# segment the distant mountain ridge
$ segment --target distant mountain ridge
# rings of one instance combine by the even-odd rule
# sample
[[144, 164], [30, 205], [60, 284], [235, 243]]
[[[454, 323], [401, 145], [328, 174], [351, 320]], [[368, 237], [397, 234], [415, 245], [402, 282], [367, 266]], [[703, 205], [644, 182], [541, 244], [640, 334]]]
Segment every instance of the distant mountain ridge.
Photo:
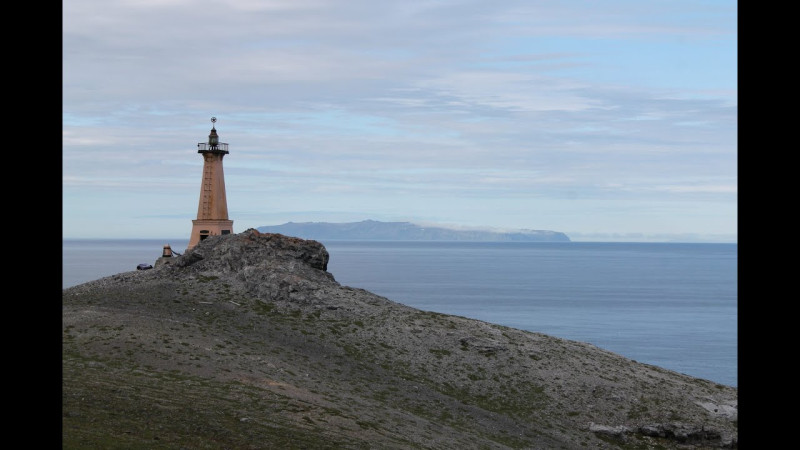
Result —
[[305, 239], [322, 240], [382, 240], [405, 241], [498, 241], [521, 242], [570, 242], [570, 238], [565, 233], [546, 230], [520, 230], [509, 232], [500, 232], [485, 230], [460, 230], [431, 226], [423, 226], [407, 222], [383, 222], [371, 220], [365, 220], [358, 222], [345, 223], [305, 222], [301, 223], [289, 222], [280, 225], [262, 226], [257, 228], [258, 232], [269, 233], [276, 233]]

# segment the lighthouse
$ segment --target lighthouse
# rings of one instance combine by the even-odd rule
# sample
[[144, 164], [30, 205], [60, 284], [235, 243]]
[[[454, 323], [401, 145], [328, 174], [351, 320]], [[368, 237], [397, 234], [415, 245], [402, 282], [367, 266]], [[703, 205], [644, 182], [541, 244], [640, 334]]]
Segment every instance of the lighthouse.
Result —
[[214, 124], [218, 119], [211, 117], [212, 127], [207, 142], [198, 143], [198, 153], [202, 155], [204, 160], [198, 210], [197, 219], [192, 221], [193, 225], [187, 250], [194, 248], [199, 242], [213, 235], [227, 235], [233, 232], [233, 221], [228, 219], [228, 215], [223, 167], [223, 157], [229, 153], [227, 143], [221, 143]]

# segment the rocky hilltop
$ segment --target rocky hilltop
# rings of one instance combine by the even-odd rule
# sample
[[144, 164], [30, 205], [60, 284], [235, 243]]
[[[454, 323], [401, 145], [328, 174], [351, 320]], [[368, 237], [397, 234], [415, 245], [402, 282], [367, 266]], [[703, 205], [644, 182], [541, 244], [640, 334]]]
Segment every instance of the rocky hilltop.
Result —
[[238, 234], [208, 238], [192, 249], [151, 270], [125, 272], [63, 290], [62, 440], [64, 449], [105, 448], [190, 449], [639, 449], [738, 448], [738, 389], [630, 360], [595, 346], [471, 319], [418, 310], [361, 289], [340, 285], [327, 270], [329, 254], [319, 242], [250, 230]]
[[314, 222], [288, 222], [281, 225], [262, 226], [257, 228], [258, 232], [276, 233], [321, 241], [330, 240], [381, 240], [404, 241], [469, 241], [492, 242], [570, 242], [569, 236], [561, 232], [546, 230], [533, 230], [527, 229], [505, 232], [474, 229], [454, 229], [442, 227], [417, 225], [409, 222], [383, 222], [371, 220], [365, 220], [360, 222], [340, 223]]

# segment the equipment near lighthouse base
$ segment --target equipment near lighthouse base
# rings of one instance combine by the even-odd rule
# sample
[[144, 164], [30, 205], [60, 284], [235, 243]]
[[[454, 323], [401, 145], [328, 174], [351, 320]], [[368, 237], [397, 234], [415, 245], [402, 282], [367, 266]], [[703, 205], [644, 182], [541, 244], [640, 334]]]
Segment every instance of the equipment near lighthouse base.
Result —
[[[211, 236], [218, 235], [225, 235], [233, 233], [233, 221], [228, 219], [224, 174], [222, 161], [224, 156], [229, 153], [227, 143], [220, 143], [215, 127], [213, 125], [207, 143], [198, 143], [198, 151], [204, 158], [203, 174], [198, 209], [197, 219], [192, 221], [193, 226], [187, 250], [192, 249], [201, 241]], [[217, 119], [213, 116], [210, 122], [215, 123]]]

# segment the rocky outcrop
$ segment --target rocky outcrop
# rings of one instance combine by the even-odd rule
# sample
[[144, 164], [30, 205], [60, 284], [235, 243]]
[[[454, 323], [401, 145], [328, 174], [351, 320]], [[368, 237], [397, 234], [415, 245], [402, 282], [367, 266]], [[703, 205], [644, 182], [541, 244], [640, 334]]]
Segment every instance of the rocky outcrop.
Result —
[[250, 230], [238, 234], [208, 238], [171, 262], [150, 270], [126, 272], [63, 290], [63, 448], [99, 448], [110, 442], [123, 447], [174, 448], [265, 448], [500, 449], [523, 448], [736, 448], [738, 444], [738, 389], [639, 363], [588, 344], [459, 317], [418, 310], [360, 289], [340, 285], [327, 270], [328, 252], [319, 242]]

